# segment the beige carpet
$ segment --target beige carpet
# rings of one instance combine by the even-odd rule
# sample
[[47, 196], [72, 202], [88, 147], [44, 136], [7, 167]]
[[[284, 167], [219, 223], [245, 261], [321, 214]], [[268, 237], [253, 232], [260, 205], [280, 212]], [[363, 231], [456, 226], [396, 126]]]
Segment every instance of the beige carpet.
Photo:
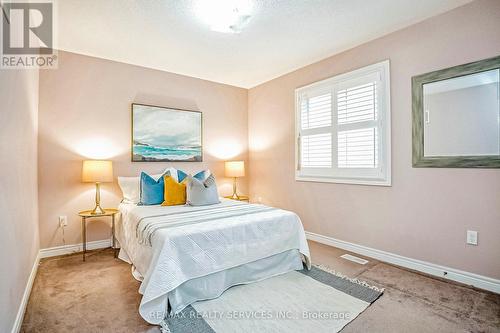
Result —
[[[344, 328], [343, 332], [500, 332], [500, 295], [484, 292], [422, 275], [372, 260], [367, 265], [360, 265], [338, 257], [346, 251], [310, 242], [311, 253], [314, 262], [329, 266], [351, 277], [355, 277], [385, 289], [384, 295]], [[129, 265], [114, 258], [110, 249], [90, 252], [85, 263], [81, 259], [80, 254], [46, 259], [40, 265], [29, 301], [21, 332], [160, 332], [157, 327], [148, 325], [140, 317], [137, 311], [141, 296], [137, 293], [139, 284], [131, 275]]]

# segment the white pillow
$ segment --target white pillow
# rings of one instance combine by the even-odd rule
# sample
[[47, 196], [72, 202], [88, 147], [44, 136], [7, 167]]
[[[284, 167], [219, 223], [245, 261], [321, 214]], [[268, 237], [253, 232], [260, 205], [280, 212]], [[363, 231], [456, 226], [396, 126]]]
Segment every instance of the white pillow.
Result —
[[[118, 183], [123, 195], [123, 203], [130, 203], [135, 204], [139, 203], [140, 199], [140, 177], [118, 177]], [[156, 181], [164, 174], [157, 174], [150, 176], [155, 179]]]
[[216, 204], [220, 203], [218, 191], [215, 176], [211, 175], [203, 181], [198, 180], [192, 176], [188, 176], [189, 180], [186, 189], [187, 193], [187, 197], [186, 204], [193, 206], [200, 206]]

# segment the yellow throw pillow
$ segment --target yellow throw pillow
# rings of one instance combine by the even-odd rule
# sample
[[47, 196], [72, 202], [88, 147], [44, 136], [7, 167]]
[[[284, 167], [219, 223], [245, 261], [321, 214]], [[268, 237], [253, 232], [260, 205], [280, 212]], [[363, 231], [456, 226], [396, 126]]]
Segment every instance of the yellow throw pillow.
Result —
[[166, 175], [164, 177], [164, 202], [160, 205], [165, 206], [181, 205], [186, 204], [186, 186], [184, 182], [178, 183], [173, 177]]

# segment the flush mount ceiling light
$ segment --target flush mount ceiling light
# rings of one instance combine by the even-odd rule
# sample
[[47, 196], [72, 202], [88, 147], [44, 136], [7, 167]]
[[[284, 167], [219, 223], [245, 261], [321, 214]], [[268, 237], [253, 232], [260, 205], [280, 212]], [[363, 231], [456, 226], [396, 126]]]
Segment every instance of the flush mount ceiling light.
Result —
[[211, 30], [224, 33], [240, 33], [250, 20], [253, 8], [253, 4], [251, 0], [198, 0], [195, 4], [195, 10], [196, 14], [204, 23], [209, 25]]

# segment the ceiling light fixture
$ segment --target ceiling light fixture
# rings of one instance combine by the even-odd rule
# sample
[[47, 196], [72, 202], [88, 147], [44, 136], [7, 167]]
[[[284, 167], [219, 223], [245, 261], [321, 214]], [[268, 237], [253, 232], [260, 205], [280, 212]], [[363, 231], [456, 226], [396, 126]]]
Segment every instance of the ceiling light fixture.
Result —
[[205, 23], [209, 25], [211, 30], [224, 33], [240, 33], [250, 20], [253, 8], [253, 4], [251, 0], [198, 0], [195, 4], [195, 11], [197, 16]]

